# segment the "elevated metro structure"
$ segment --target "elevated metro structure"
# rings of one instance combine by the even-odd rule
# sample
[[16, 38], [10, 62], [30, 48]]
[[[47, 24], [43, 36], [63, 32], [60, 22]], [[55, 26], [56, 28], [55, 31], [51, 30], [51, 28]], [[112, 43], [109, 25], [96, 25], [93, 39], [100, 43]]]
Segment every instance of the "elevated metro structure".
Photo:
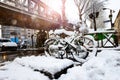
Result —
[[44, 3], [39, 0], [0, 0], [0, 23], [1, 25], [14, 26], [26, 28], [37, 29], [41, 29], [48, 30], [52, 29], [59, 28], [61, 23], [61, 15], [52, 9]]

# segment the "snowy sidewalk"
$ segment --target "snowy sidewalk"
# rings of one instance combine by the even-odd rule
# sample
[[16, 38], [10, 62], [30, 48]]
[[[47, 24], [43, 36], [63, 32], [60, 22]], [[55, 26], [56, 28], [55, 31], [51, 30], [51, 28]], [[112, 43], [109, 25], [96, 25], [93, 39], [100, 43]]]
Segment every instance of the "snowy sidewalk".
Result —
[[[9, 80], [29, 80], [29, 78], [31, 78], [31, 74], [32, 75], [37, 77], [38, 76], [38, 79], [34, 78], [34, 77], [31, 79], [30, 80], [48, 80], [46, 79], [39, 79], [41, 76], [42, 74], [42, 77], [51, 78], [49, 79], [57, 78], [64, 72], [60, 72], [66, 70], [67, 72], [67, 68], [72, 67], [73, 67], [73, 61], [66, 59], [57, 59], [52, 57], [38, 56], [30, 56], [32, 57], [27, 57], [17, 58], [12, 62], [7, 64], [4, 66], [0, 67], [0, 80], [2, 79], [3, 80], [7, 78]], [[24, 76], [23, 78], [19, 76]], [[38, 75], [39, 72], [40, 75]], [[37, 73], [37, 76], [36, 75]]]

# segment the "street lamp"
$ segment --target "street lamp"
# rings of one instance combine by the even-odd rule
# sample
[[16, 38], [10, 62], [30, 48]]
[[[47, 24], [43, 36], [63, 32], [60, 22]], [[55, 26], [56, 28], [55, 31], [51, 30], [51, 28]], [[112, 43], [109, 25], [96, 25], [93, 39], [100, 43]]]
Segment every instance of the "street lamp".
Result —
[[110, 10], [109, 18], [110, 20], [111, 26], [111, 30], [113, 26], [112, 19], [113, 15], [111, 14], [115, 12], [114, 10], [107, 8], [103, 8], [103, 10]]
[[65, 12], [65, 6], [66, 0], [62, 0], [62, 26], [65, 27], [67, 23]]

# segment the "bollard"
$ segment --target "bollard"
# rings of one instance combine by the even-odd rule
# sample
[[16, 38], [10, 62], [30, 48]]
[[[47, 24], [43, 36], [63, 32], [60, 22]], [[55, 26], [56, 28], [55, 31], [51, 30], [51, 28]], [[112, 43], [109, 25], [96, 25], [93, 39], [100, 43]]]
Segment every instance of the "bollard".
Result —
[[3, 53], [2, 58], [4, 61], [8, 58], [7, 57], [6, 53]]

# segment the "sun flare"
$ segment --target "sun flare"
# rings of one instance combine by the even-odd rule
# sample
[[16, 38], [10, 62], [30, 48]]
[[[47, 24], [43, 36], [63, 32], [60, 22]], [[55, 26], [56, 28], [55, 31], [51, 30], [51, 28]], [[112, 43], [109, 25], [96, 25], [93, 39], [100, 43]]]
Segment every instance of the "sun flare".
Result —
[[61, 0], [48, 0], [47, 4], [53, 9], [58, 12], [61, 13], [61, 11], [62, 5]]
[[61, 13], [61, 7], [62, 9], [61, 2], [60, 0], [54, 0], [50, 2], [50, 4], [51, 8], [52, 8], [56, 11], [60, 13]]

